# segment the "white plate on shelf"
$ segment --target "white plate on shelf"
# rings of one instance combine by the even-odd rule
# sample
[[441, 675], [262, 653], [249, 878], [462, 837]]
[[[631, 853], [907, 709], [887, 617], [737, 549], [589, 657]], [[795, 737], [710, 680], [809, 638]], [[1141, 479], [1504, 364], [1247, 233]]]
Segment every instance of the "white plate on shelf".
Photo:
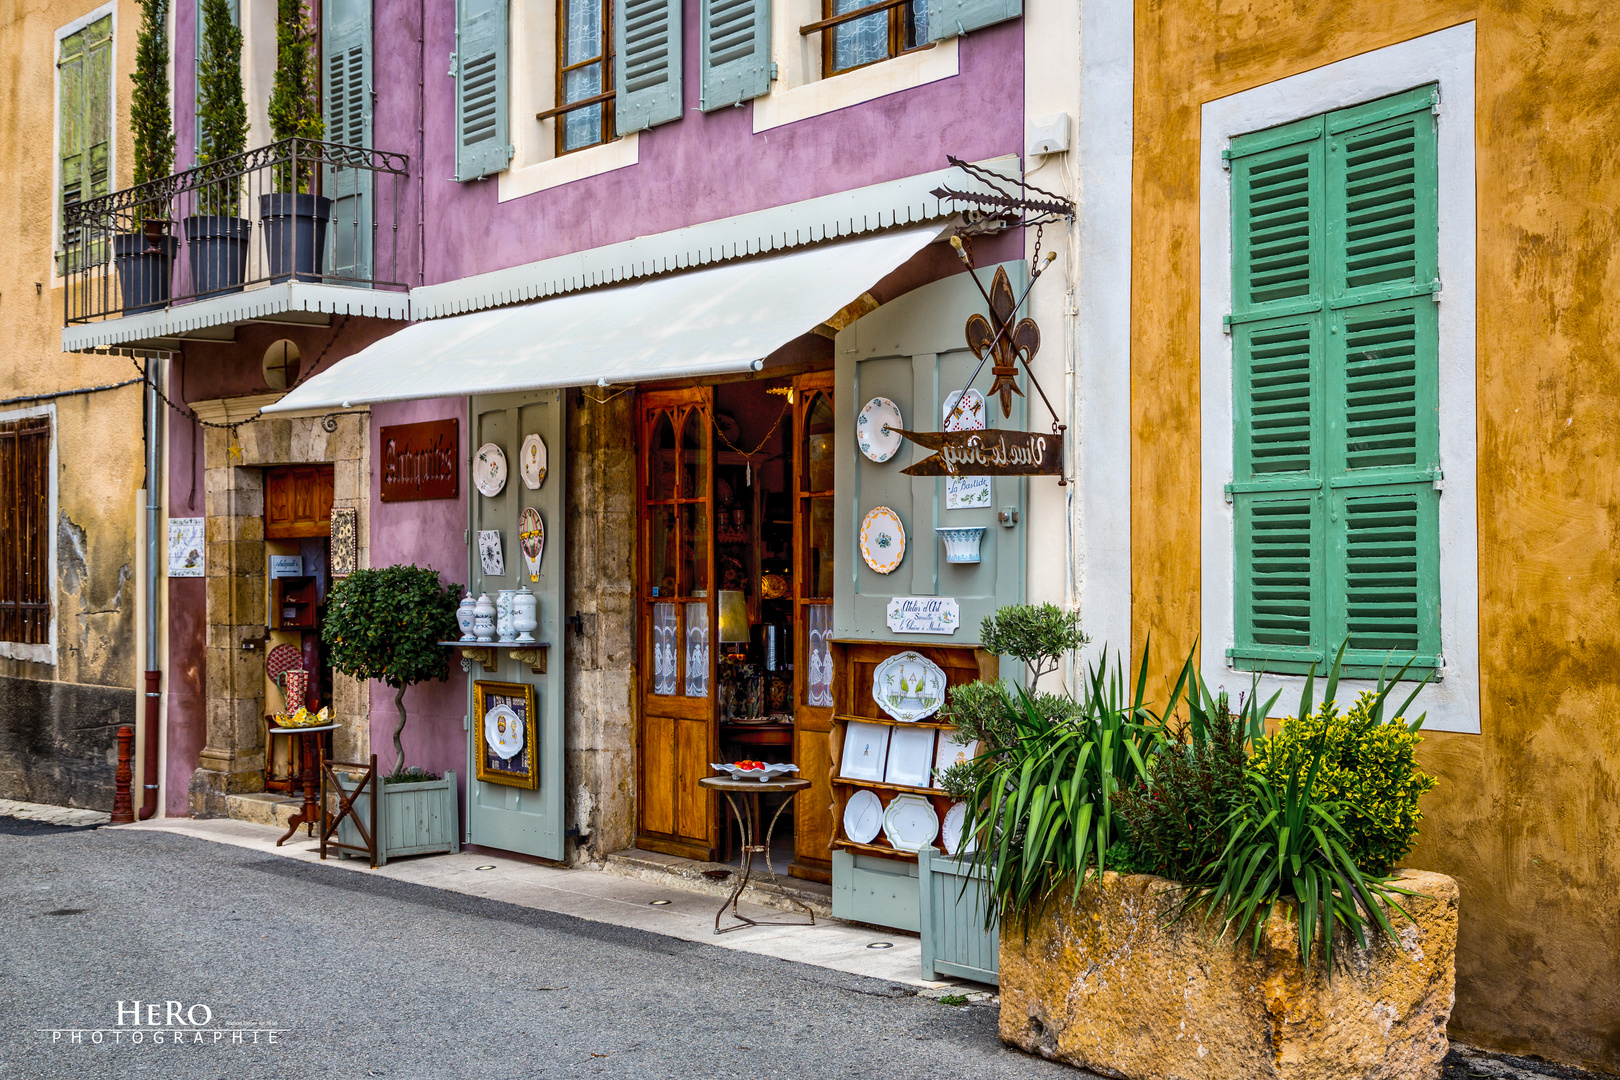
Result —
[[475, 487], [486, 497], [496, 497], [504, 488], [508, 473], [507, 463], [503, 450], [497, 445], [491, 442], [482, 445], [475, 454], [473, 469]]
[[911, 723], [933, 715], [944, 704], [947, 678], [942, 669], [917, 652], [908, 651], [890, 657], [877, 665], [873, 673], [872, 695], [875, 702], [886, 714], [903, 723]]
[[884, 782], [911, 787], [927, 787], [933, 761], [935, 731], [930, 728], [905, 727], [894, 729], [891, 736]]
[[976, 847], [976, 842], [972, 835], [968, 837], [965, 845], [959, 847], [966, 818], [967, 804], [963, 801], [956, 801], [945, 814], [940, 835], [940, 839], [944, 850], [948, 855], [967, 854], [972, 853]]
[[900, 409], [892, 400], [879, 396], [869, 400], [858, 415], [856, 429], [858, 444], [862, 453], [872, 461], [881, 463], [889, 461], [898, 451], [904, 439], [898, 432], [904, 427]]
[[938, 834], [940, 825], [939, 818], [926, 798], [910, 793], [897, 796], [891, 800], [883, 815], [883, 830], [891, 845], [898, 851], [916, 852], [933, 841]]
[[949, 767], [959, 762], [972, 760], [977, 754], [977, 740], [962, 740], [956, 729], [947, 729], [939, 732], [934, 765], [934, 783], [930, 786], [939, 787], [939, 775]]
[[904, 556], [906, 541], [905, 530], [896, 512], [885, 506], [879, 506], [870, 511], [863, 521], [859, 538], [860, 551], [864, 560], [871, 569], [880, 574], [888, 574], [898, 567]]
[[857, 843], [869, 844], [876, 838], [883, 825], [883, 808], [879, 799], [872, 791], [863, 789], [853, 794], [846, 805], [843, 821], [846, 838]]
[[886, 725], [851, 721], [847, 725], [842, 758], [840, 764], [840, 776], [851, 779], [882, 782], [887, 756], [890, 728]]

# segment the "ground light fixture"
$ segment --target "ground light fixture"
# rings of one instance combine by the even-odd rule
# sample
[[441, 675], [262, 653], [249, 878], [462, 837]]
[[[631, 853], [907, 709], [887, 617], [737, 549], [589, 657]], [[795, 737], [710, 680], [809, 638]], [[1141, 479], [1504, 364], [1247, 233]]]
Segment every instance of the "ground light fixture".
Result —
[[893, 942], [873, 942], [866, 945], [867, 949], [879, 950], [893, 948]]
[[495, 864], [488, 864], [475, 867], [475, 870], [480, 871], [488, 871], [496, 868]]
[[665, 899], [660, 899], [649, 902], [651, 906], [657, 906], [668, 905], [672, 903], [672, 901]]

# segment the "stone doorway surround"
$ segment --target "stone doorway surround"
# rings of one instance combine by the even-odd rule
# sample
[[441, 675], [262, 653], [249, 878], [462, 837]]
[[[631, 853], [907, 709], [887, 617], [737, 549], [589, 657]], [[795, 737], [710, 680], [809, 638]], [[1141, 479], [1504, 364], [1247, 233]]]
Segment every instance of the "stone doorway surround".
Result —
[[[357, 509], [359, 567], [369, 566], [369, 414], [358, 410], [334, 415], [312, 414], [260, 419], [237, 428], [235, 445], [224, 428], [204, 428], [206, 615], [206, 743], [189, 786], [189, 808], [194, 817], [222, 817], [227, 815], [227, 795], [263, 791], [267, 589], [264, 529], [264, 468], [279, 465], [330, 464], [334, 466], [334, 506]], [[333, 733], [333, 755], [344, 760], [362, 760], [369, 752], [369, 697], [365, 683], [334, 673], [333, 708], [343, 726]], [[192, 402], [190, 408], [205, 422], [224, 423], [254, 416], [281, 393]]]

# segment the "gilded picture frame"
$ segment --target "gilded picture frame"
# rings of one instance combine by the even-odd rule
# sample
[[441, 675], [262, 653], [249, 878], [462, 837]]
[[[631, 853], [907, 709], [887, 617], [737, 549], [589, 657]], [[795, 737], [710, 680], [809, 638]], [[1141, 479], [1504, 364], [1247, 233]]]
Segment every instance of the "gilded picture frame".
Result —
[[[534, 790], [538, 788], [538, 751], [536, 740], [537, 729], [534, 686], [475, 680], [473, 686], [473, 715], [478, 739], [475, 765], [477, 781]], [[509, 748], [512, 735], [522, 732], [522, 747], [509, 757], [503, 757], [499, 750]], [[510, 727], [515, 721], [516, 729]]]

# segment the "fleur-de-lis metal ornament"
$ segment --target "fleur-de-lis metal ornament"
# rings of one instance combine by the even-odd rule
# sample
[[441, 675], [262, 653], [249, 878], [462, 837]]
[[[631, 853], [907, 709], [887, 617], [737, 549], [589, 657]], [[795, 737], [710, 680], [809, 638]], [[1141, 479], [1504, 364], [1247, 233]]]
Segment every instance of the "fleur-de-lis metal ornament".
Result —
[[[1012, 327], [1011, 322], [1015, 314], [1017, 303], [1005, 269], [998, 267], [990, 290], [991, 312], [994, 322], [975, 312], [967, 321], [965, 330], [967, 343], [978, 359], [984, 360], [988, 351], [993, 359], [992, 368], [993, 382], [987, 397], [1000, 397], [1004, 417], [1010, 418], [1012, 394], [1023, 395], [1016, 382], [1019, 353], [1027, 364], [1032, 361], [1040, 346], [1040, 331], [1033, 320], [1026, 317]], [[997, 335], [1003, 326], [1008, 329]]]

